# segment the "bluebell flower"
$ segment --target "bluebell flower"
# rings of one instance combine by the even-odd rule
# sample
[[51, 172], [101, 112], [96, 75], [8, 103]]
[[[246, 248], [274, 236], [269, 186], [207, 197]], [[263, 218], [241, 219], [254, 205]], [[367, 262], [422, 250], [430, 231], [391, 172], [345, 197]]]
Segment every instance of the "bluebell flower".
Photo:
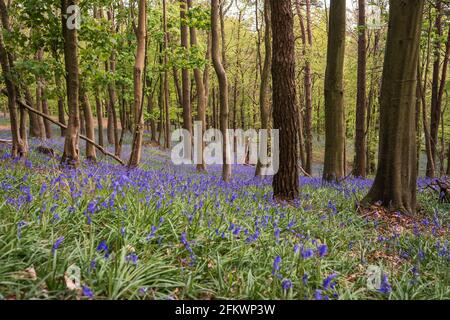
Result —
[[311, 258], [314, 254], [314, 251], [311, 249], [305, 249], [307, 250], [302, 250], [301, 254], [302, 258], [306, 260], [307, 259]]
[[330, 288], [334, 289], [335, 283], [333, 281], [337, 276], [337, 274], [333, 274], [327, 277], [323, 280], [323, 288], [324, 290], [328, 290]]
[[85, 296], [91, 299], [95, 296], [94, 295], [91, 289], [87, 286], [83, 285], [82, 288], [82, 292], [84, 297]]
[[388, 276], [387, 275], [383, 273], [382, 276], [381, 281], [381, 285], [378, 291], [384, 294], [389, 294], [392, 290], [391, 286], [390, 285], [388, 280]]
[[130, 262], [135, 265], [137, 265], [138, 261], [138, 257], [135, 253], [131, 253], [131, 254], [126, 256], [125, 259], [126, 262]]
[[105, 241], [101, 241], [99, 245], [98, 245], [96, 250], [99, 252], [108, 252], [109, 249]]
[[320, 245], [318, 248], [318, 253], [320, 257], [324, 257], [328, 252], [328, 248], [327, 245]]
[[273, 266], [272, 274], [275, 275], [278, 270], [279, 272], [281, 261], [282, 263], [282, 260], [280, 256], [277, 256], [274, 261]]
[[293, 286], [292, 281], [288, 279], [286, 279], [282, 281], [282, 286], [283, 290], [287, 291], [288, 290], [292, 288]]
[[52, 249], [52, 253], [56, 253], [55, 252], [60, 246], [64, 240], [65, 239], [63, 235], [62, 237], [58, 238], [54, 244], [53, 243]]

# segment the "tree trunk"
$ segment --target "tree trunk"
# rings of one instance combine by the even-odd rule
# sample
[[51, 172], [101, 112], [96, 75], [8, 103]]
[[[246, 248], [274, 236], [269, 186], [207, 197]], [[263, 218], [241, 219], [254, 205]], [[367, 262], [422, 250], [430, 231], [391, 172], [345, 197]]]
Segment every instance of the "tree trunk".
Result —
[[428, 160], [427, 167], [427, 177], [433, 178], [436, 174], [437, 152], [438, 138], [441, 110], [441, 105], [439, 99], [439, 89], [441, 57], [442, 20], [442, 0], [436, 0], [436, 18], [434, 27], [437, 39], [434, 40], [434, 59], [432, 81], [431, 111], [430, 128], [430, 143], [432, 162]]
[[8, 12], [4, 0], [0, 0], [0, 18], [3, 29], [0, 35], [0, 63], [2, 68], [4, 80], [8, 94], [8, 106], [10, 118], [10, 124], [12, 139], [12, 143], [11, 154], [12, 158], [22, 157], [26, 157], [28, 152], [27, 147], [26, 136], [21, 136], [19, 117], [17, 110], [16, 99], [18, 95], [17, 88], [13, 81], [12, 70], [14, 66], [14, 59], [12, 54], [6, 50], [3, 38], [3, 33], [7, 33], [11, 32]]
[[[194, 71], [194, 75], [197, 91], [197, 102], [198, 104], [197, 109], [198, 117], [198, 121], [202, 123], [202, 131], [198, 134], [200, 134], [202, 138], [200, 143], [201, 149], [196, 152], [198, 157], [197, 171], [206, 171], [206, 166], [203, 155], [203, 151], [205, 147], [203, 137], [206, 127], [206, 107], [207, 103], [205, 91], [204, 81], [202, 73], [200, 69], [196, 68]], [[198, 45], [197, 34], [195, 27], [190, 27], [190, 43], [192, 47], [196, 47]], [[192, 0], [187, 0], [188, 9], [192, 9]]]
[[[190, 79], [190, 74], [189, 69], [185, 67], [182, 70], [182, 89], [183, 121], [183, 129], [187, 130], [192, 136], [192, 124], [191, 105], [190, 86], [191, 88]], [[180, 17], [181, 39], [181, 45], [184, 49], [187, 55], [189, 51], [189, 28], [187, 22], [185, 21], [187, 16], [187, 0], [180, 0]], [[192, 157], [191, 146], [193, 142], [189, 140], [185, 143], [186, 153], [189, 158]]]
[[223, 137], [223, 164], [222, 177], [225, 182], [229, 182], [231, 178], [231, 166], [229, 137], [227, 133], [228, 127], [229, 108], [228, 107], [228, 82], [226, 72], [221, 60], [219, 48], [219, 13], [220, 9], [219, 0], [211, 0], [211, 22], [212, 44], [212, 55], [213, 63], [219, 82], [220, 104], [220, 125]]
[[325, 121], [326, 137], [325, 156], [323, 178], [325, 182], [337, 182], [345, 176], [345, 127], [343, 73], [346, 35], [346, 0], [333, 0], [330, 5], [327, 63], [325, 81]]
[[449, 145], [447, 160], [447, 171], [446, 173], [449, 178], [450, 176], [450, 142]]
[[[95, 136], [94, 119], [92, 113], [91, 106], [87, 94], [86, 90], [82, 84], [80, 86], [80, 99], [81, 99], [80, 103], [83, 111], [86, 135], [89, 140], [95, 141]], [[90, 143], [86, 143], [86, 159], [92, 161], [96, 161], [96, 150], [94, 146]]]
[[[39, 127], [38, 117], [33, 113], [29, 113], [29, 118], [30, 128], [29, 133], [30, 137], [39, 138], [41, 137], [40, 126]], [[25, 99], [28, 104], [29, 105], [34, 108], [35, 108], [34, 103], [34, 101], [30, 91], [28, 87], [25, 87]]]
[[98, 89], [96, 89], [95, 96], [96, 108], [98, 132], [98, 141], [99, 145], [103, 147], [104, 145], [104, 137], [103, 118], [103, 109], [102, 102], [100, 97], [100, 93]]
[[[39, 88], [40, 94], [40, 100], [39, 102], [41, 107], [39, 109], [45, 114], [50, 116], [48, 105], [48, 101], [46, 95], [46, 84], [44, 79], [42, 76], [38, 76], [37, 79], [37, 87]], [[50, 139], [51, 139], [52, 135], [51, 123], [47, 120], [43, 120], [43, 124], [45, 131], [45, 138]], [[38, 50], [37, 56], [37, 60], [42, 63], [44, 50], [42, 48]]]
[[358, 59], [357, 92], [356, 115], [356, 119], [355, 126], [356, 130], [355, 141], [355, 155], [353, 173], [354, 177], [366, 177], [366, 112], [367, 108], [366, 97], [366, 48], [367, 44], [366, 35], [366, 27], [365, 0], [358, 0]]
[[[118, 120], [115, 104], [117, 99], [116, 96], [115, 81], [113, 80], [108, 84], [109, 106], [109, 110], [111, 113], [111, 118], [113, 130], [115, 151], [115, 155], [120, 158], [121, 152], [121, 148], [119, 135]], [[110, 57], [109, 62], [110, 63], [106, 62], [107, 71], [114, 75], [116, 68], [116, 55], [114, 50]], [[108, 11], [108, 19], [111, 24], [111, 31], [113, 35], [115, 32], [115, 25], [113, 8]]]
[[[164, 139], [164, 145], [165, 149], [169, 149], [171, 144], [170, 137], [170, 131], [171, 127], [170, 118], [170, 97], [168, 77], [168, 73], [167, 69], [168, 61], [167, 51], [169, 39], [169, 35], [167, 23], [167, 15], [166, 0], [163, 0], [163, 18], [164, 40], [164, 47], [163, 45], [164, 53], [164, 67], [165, 65], [163, 88], [163, 94], [164, 108], [161, 110], [164, 111], [164, 130], [165, 134]], [[162, 131], [162, 125], [161, 128]]]
[[374, 184], [363, 202], [370, 204], [379, 203], [391, 209], [411, 214], [416, 212], [416, 204], [417, 172], [416, 159], [417, 155], [415, 131], [415, 102], [417, 79], [421, 25], [424, 0], [416, 1], [390, 1], [389, 28], [386, 49], [380, 103], [380, 138], [378, 168]]
[[299, 113], [296, 96], [295, 71], [295, 44], [293, 28], [294, 27], [293, 14], [290, 0], [270, 0], [273, 41], [272, 79], [273, 85], [273, 113], [274, 129], [280, 130], [279, 170], [275, 175], [273, 180], [274, 198], [280, 201], [290, 201], [298, 198], [299, 193], [298, 133], [299, 129], [298, 114]]
[[134, 139], [133, 137], [132, 150], [128, 165], [130, 167], [137, 167], [140, 163], [142, 151], [142, 146], [144, 130], [143, 94], [144, 80], [145, 72], [144, 72], [146, 57], [146, 30], [147, 23], [146, 0], [139, 0], [138, 8], [139, 12], [138, 17], [138, 26], [136, 31], [137, 45], [134, 72], [134, 102], [135, 126]]
[[[41, 80], [39, 76], [36, 76], [36, 101], [35, 106], [37, 111], [43, 112], [42, 95], [42, 84]], [[37, 124], [38, 122], [40, 136], [39, 137], [40, 139], [45, 140], [46, 136], [45, 128], [44, 119], [40, 117], [37, 118]], [[39, 61], [41, 58], [42, 51], [43, 50], [39, 49], [35, 56], [35, 59]]]
[[[66, 125], [65, 117], [64, 102], [64, 98], [62, 94], [61, 95], [62, 85], [61, 78], [57, 71], [56, 73], [55, 71], [55, 87], [56, 85], [58, 91], [57, 95], [58, 95], [57, 101], [58, 107], [58, 119], [59, 123]], [[64, 137], [66, 133], [64, 128], [60, 127], [60, 133], [61, 137]]]
[[[262, 73], [261, 76], [261, 81], [259, 97], [260, 108], [261, 122], [261, 129], [266, 130], [269, 128], [270, 109], [268, 95], [268, 89], [269, 85], [271, 68], [272, 58], [272, 47], [271, 40], [272, 34], [271, 23], [270, 0], [264, 0], [264, 14], [265, 28], [264, 41], [265, 55]], [[256, 171], [256, 176], [262, 176], [262, 163], [258, 160]]]
[[64, 49], [67, 93], [67, 98], [69, 113], [68, 127], [66, 133], [63, 157], [62, 156], [61, 163], [72, 167], [78, 167], [80, 163], [79, 150], [79, 132], [80, 128], [79, 107], [79, 79], [78, 56], [78, 45], [77, 30], [74, 28], [67, 28], [67, 9], [69, 6], [78, 4], [78, 0], [61, 0], [62, 20], [62, 26], [64, 41]]

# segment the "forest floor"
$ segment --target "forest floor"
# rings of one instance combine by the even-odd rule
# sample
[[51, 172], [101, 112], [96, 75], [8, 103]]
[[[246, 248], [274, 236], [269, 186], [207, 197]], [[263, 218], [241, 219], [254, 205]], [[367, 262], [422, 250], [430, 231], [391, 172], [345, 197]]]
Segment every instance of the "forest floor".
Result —
[[[367, 214], [358, 213], [354, 205], [368, 190], [373, 181], [349, 178], [339, 185], [323, 186], [319, 178], [301, 178], [301, 197], [294, 206], [282, 206], [272, 201], [271, 179], [255, 179], [253, 167], [233, 166], [233, 182], [224, 184], [220, 177], [220, 167], [210, 167], [207, 174], [196, 172], [193, 166], [175, 167], [168, 154], [156, 148], [145, 147], [142, 167], [130, 171], [103, 158], [97, 164], [85, 163], [77, 171], [60, 168], [58, 159], [63, 147], [63, 139], [57, 138], [44, 143], [57, 151], [56, 159], [35, 152], [38, 141], [30, 140], [31, 154], [25, 164], [10, 159], [8, 146], [0, 144], [0, 298], [11, 299], [236, 299], [450, 299], [450, 214], [450, 205], [438, 203], [438, 195], [426, 187], [430, 181], [419, 180], [420, 215], [413, 218], [384, 212], [375, 207]], [[1, 131], [0, 138], [8, 139], [9, 132]], [[129, 145], [124, 145], [124, 159], [129, 153]]]

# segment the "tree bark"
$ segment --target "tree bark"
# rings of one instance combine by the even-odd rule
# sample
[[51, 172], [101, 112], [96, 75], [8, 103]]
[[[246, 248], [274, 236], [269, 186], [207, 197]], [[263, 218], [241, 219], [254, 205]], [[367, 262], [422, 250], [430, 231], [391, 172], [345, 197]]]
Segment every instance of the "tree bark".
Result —
[[290, 201], [298, 198], [299, 194], [298, 134], [299, 128], [298, 115], [299, 111], [296, 99], [295, 68], [295, 44], [293, 28], [294, 27], [293, 14], [290, 0], [270, 0], [271, 8], [272, 31], [273, 37], [272, 75], [273, 91], [273, 128], [280, 130], [279, 170], [275, 175], [273, 180], [274, 198], [279, 201]]
[[355, 155], [353, 173], [354, 177], [366, 177], [366, 112], [367, 108], [366, 95], [366, 48], [367, 44], [366, 33], [366, 27], [365, 0], [358, 0], [358, 59], [357, 92], [356, 112], [355, 127], [356, 131], [355, 140]]
[[436, 0], [436, 18], [434, 27], [437, 39], [434, 40], [434, 57], [432, 81], [431, 111], [430, 128], [430, 144], [432, 161], [427, 161], [427, 177], [433, 178], [436, 175], [437, 151], [439, 126], [441, 113], [441, 104], [439, 100], [439, 89], [441, 57], [442, 20], [442, 0]]
[[103, 109], [102, 102], [100, 97], [100, 93], [98, 89], [96, 89], [95, 96], [96, 107], [97, 123], [98, 129], [97, 127], [98, 133], [98, 142], [100, 146], [104, 146], [104, 136], [103, 117]]
[[[191, 103], [191, 99], [190, 90], [191, 86], [190, 81], [190, 70], [186, 67], [182, 67], [182, 89], [183, 121], [183, 129], [188, 130], [192, 137], [192, 126]], [[189, 52], [189, 29], [188, 25], [186, 21], [187, 14], [187, 0], [180, 0], [180, 18], [181, 40], [181, 45], [184, 49], [187, 56]], [[192, 142], [188, 141], [185, 145], [187, 155], [192, 156], [191, 152], [191, 148]]]
[[416, 1], [390, 1], [389, 28], [386, 49], [380, 103], [380, 138], [378, 168], [374, 184], [363, 202], [368, 204], [379, 203], [391, 209], [412, 214], [416, 212], [417, 165], [416, 160], [417, 156], [415, 130], [415, 102], [421, 28], [424, 0]]
[[73, 167], [78, 167], [80, 163], [79, 150], [79, 132], [80, 128], [79, 107], [79, 79], [78, 56], [78, 38], [76, 28], [67, 28], [67, 9], [69, 6], [78, 4], [78, 0], [61, 0], [62, 20], [62, 26], [64, 41], [64, 51], [66, 76], [67, 98], [69, 113], [68, 127], [66, 133], [64, 151], [61, 161], [62, 164]]
[[[81, 99], [80, 103], [83, 111], [86, 135], [89, 140], [95, 141], [95, 136], [94, 119], [92, 113], [91, 106], [87, 94], [86, 89], [82, 83], [80, 86], [80, 99]], [[86, 159], [92, 161], [96, 161], [96, 150], [94, 146], [90, 143], [86, 143]]]
[[[206, 127], [206, 107], [207, 103], [204, 82], [203, 76], [201, 70], [195, 67], [194, 71], [194, 75], [197, 91], [197, 107], [198, 121], [202, 123], [201, 137], [203, 137]], [[203, 151], [205, 146], [203, 138], [201, 144], [201, 149], [197, 151], [199, 163], [197, 165], [197, 171], [206, 171], [206, 166], [203, 155]], [[192, 47], [196, 47], [198, 45], [197, 34], [195, 27], [190, 27], [190, 43]], [[187, 0], [188, 9], [192, 9], [192, 0]]]
[[[58, 121], [62, 124], [66, 124], [65, 118], [64, 101], [63, 95], [61, 94], [62, 84], [60, 75], [56, 71], [55, 73], [55, 87], [56, 85], [58, 91], [57, 95], [58, 95], [57, 101], [58, 107]], [[64, 128], [60, 128], [60, 133], [61, 137], [64, 137], [66, 133]]]
[[333, 0], [330, 5], [327, 63], [325, 81], [325, 119], [326, 137], [325, 156], [323, 178], [325, 182], [339, 182], [345, 175], [345, 127], [343, 73], [345, 49], [346, 31], [346, 0]]
[[[41, 137], [40, 128], [38, 120], [38, 117], [33, 113], [29, 113], [29, 118], [30, 128], [29, 133], [30, 137], [39, 138]], [[29, 105], [33, 108], [34, 108], [34, 101], [31, 93], [28, 87], [25, 87], [24, 92], [25, 90], [25, 99]]]
[[229, 146], [230, 148], [228, 133], [227, 135], [229, 111], [228, 104], [228, 82], [226, 72], [222, 63], [219, 47], [219, 13], [220, 9], [219, 0], [211, 0], [211, 14], [212, 54], [213, 63], [219, 82], [220, 106], [220, 125], [223, 137], [223, 164], [222, 177], [225, 182], [229, 182], [231, 178], [231, 163]]
[[164, 43], [163, 48], [164, 52], [164, 56], [163, 60], [165, 68], [164, 69], [163, 96], [164, 106], [162, 110], [164, 113], [164, 133], [165, 131], [164, 140], [164, 148], [169, 150], [170, 146], [170, 131], [171, 127], [170, 116], [170, 96], [168, 78], [168, 73], [167, 69], [168, 63], [167, 48], [168, 50], [169, 35], [167, 23], [167, 15], [166, 0], [163, 0], [163, 19], [164, 39]]
[[138, 166], [141, 160], [143, 136], [144, 132], [143, 92], [144, 80], [145, 72], [144, 72], [146, 56], [146, 30], [147, 23], [146, 0], [139, 0], [138, 26], [136, 31], [137, 45], [134, 72], [134, 100], [135, 130], [132, 146], [132, 150], [129, 161], [128, 166], [132, 168]]
[[[264, 16], [265, 28], [264, 41], [265, 55], [263, 67], [261, 77], [261, 82], [259, 96], [260, 109], [261, 121], [261, 129], [266, 130], [269, 128], [270, 108], [268, 98], [268, 89], [269, 85], [271, 68], [272, 58], [272, 47], [271, 39], [272, 35], [271, 20], [270, 4], [270, 0], [264, 0]], [[262, 163], [258, 160], [256, 171], [256, 176], [262, 176]]]

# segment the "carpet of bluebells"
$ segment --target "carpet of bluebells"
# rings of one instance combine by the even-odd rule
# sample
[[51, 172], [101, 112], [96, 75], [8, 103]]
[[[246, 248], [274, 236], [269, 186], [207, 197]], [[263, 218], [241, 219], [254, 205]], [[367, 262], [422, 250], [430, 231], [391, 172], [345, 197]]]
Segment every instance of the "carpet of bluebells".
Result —
[[[382, 221], [369, 220], [355, 210], [355, 203], [364, 196], [371, 184], [371, 180], [349, 179], [339, 185], [323, 186], [320, 179], [301, 178], [301, 198], [293, 205], [279, 205], [272, 200], [271, 179], [254, 179], [254, 167], [233, 166], [233, 182], [224, 184], [220, 177], [220, 167], [210, 167], [207, 173], [198, 173], [190, 166], [177, 167], [171, 164], [169, 155], [156, 148], [145, 147], [142, 167], [130, 170], [102, 157], [97, 164], [85, 163], [77, 170], [61, 169], [58, 159], [37, 153], [34, 147], [43, 144], [32, 140], [30, 158], [24, 162], [11, 159], [8, 146], [0, 145], [0, 299], [299, 299], [450, 299], [450, 262], [449, 233], [435, 230], [449, 231], [449, 204], [439, 204], [437, 195], [424, 188], [428, 181], [419, 181], [419, 200], [425, 213], [413, 229], [399, 228], [387, 233]], [[382, 270], [377, 287], [368, 286], [367, 270], [374, 266]], [[74, 267], [80, 270], [79, 282], [71, 286], [67, 281], [67, 270]], [[64, 141], [54, 138], [43, 143], [61, 153]], [[124, 159], [129, 152], [129, 146], [124, 146]]]

